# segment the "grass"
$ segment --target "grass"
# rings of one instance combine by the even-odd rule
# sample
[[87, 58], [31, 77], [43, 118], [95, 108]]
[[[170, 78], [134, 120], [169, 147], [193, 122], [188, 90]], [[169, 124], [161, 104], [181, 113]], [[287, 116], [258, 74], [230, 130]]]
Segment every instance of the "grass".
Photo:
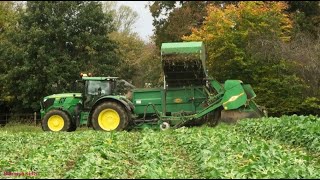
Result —
[[35, 126], [35, 125], [20, 123], [9, 123], [4, 126], [0, 128], [0, 132], [3, 131], [5, 131], [11, 133], [29, 132], [43, 132], [40, 125]]
[[[44, 133], [42, 129], [41, 124], [36, 124], [38, 125], [27, 123], [19, 123], [15, 122], [13, 123], [9, 123], [4, 126], [0, 127], [0, 132], [3, 131], [5, 131], [11, 133], [29, 132], [38, 133]], [[79, 127], [81, 128], [77, 128], [77, 131], [82, 131], [91, 130], [91, 128], [85, 127]]]

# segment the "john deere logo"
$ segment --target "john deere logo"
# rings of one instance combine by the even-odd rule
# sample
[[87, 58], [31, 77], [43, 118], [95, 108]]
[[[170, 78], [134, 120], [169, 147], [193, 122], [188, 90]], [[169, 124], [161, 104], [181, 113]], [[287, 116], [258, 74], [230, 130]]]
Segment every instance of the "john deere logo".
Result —
[[175, 101], [173, 102], [177, 103], [181, 103], [183, 100], [181, 98], [177, 98], [173, 100]]

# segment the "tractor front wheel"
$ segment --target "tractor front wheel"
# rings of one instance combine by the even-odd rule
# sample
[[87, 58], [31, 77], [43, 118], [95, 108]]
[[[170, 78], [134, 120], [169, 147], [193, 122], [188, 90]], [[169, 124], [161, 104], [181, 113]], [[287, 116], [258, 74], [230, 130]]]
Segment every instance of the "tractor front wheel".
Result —
[[63, 111], [59, 110], [51, 110], [45, 115], [42, 121], [42, 129], [45, 131], [70, 131], [72, 127], [71, 121], [68, 115], [68, 114]]
[[129, 121], [129, 117], [126, 111], [122, 106], [117, 103], [113, 102], [105, 102], [96, 107], [96, 108], [93, 113], [92, 118], [92, 125], [95, 130], [114, 131], [112, 130], [119, 131], [124, 130], [127, 126]]

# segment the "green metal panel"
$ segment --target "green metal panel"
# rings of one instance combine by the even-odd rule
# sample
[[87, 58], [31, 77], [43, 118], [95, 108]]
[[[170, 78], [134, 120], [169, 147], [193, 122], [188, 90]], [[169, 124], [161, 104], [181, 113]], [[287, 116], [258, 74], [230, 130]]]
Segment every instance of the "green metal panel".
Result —
[[205, 68], [205, 62], [206, 56], [204, 43], [200, 41], [201, 42], [178, 42], [166, 43], [162, 43], [161, 50], [161, 56], [165, 55], [174, 54], [191, 54], [198, 55], [199, 58], [202, 62], [204, 70]]
[[134, 105], [131, 106], [132, 103], [125, 98], [127, 97], [120, 95], [113, 96], [111, 95], [105, 95], [107, 96], [102, 96], [100, 97], [95, 101], [94, 102], [91, 106], [92, 107], [104, 101], [111, 101], [109, 100], [115, 101], [123, 105], [127, 108], [127, 110], [131, 111], [131, 107]]
[[184, 88], [170, 88], [167, 90], [166, 105], [167, 112], [180, 112], [182, 111], [191, 113], [195, 113], [200, 110], [204, 108], [201, 105], [201, 103], [206, 100], [207, 97], [205, 92], [202, 87], [186, 87]]
[[[143, 116], [144, 112], [147, 105], [152, 104], [156, 107], [156, 110], [163, 113], [164, 106], [167, 113], [186, 112], [191, 113], [195, 113], [201, 110], [205, 107], [203, 103], [207, 97], [205, 92], [202, 87], [189, 87], [185, 88], [170, 88], [166, 90], [166, 97], [164, 95], [164, 89], [157, 88], [143, 89], [133, 89], [133, 103], [135, 107], [134, 111], [136, 115]], [[150, 105], [146, 112], [150, 114], [156, 112]], [[164, 105], [163, 102], [164, 97], [166, 100], [166, 104]]]
[[82, 97], [81, 93], [63, 93], [59, 94], [55, 94], [48, 96], [47, 96], [43, 99], [56, 98], [60, 98], [75, 97]]
[[41, 118], [48, 112], [53, 109], [61, 109], [67, 112], [72, 116], [75, 115], [75, 107], [78, 103], [82, 103], [82, 101], [81, 97], [77, 96], [76, 97], [72, 96], [69, 95], [71, 94], [64, 94], [67, 96], [63, 96], [62, 94], [57, 95], [59, 96], [54, 95], [48, 96], [46, 97], [50, 97], [49, 99], [53, 98], [54, 100], [53, 104], [48, 107], [45, 109], [41, 109]]
[[199, 53], [204, 50], [203, 42], [174, 42], [172, 43], [162, 43], [161, 49], [161, 53], [164, 54], [184, 53]]
[[[156, 108], [156, 110], [161, 112], [162, 110], [162, 102], [163, 92], [162, 94], [163, 89], [157, 88], [149, 88], [147, 89], [134, 89], [133, 92], [132, 96], [133, 100], [132, 101], [135, 107], [134, 112], [136, 114], [140, 116], [143, 116], [145, 109], [148, 104], [153, 104]], [[146, 112], [147, 113], [155, 113], [154, 109], [150, 106], [149, 106]]]
[[237, 86], [241, 85], [242, 81], [238, 80], [226, 80], [224, 84], [224, 89], [227, 90], [234, 88], [236, 86]]
[[224, 109], [227, 110], [236, 109], [242, 106], [246, 103], [247, 97], [247, 96], [242, 86], [241, 81], [233, 80], [228, 80], [225, 82], [225, 86], [224, 86], [226, 91], [223, 97], [223, 101], [222, 99]]

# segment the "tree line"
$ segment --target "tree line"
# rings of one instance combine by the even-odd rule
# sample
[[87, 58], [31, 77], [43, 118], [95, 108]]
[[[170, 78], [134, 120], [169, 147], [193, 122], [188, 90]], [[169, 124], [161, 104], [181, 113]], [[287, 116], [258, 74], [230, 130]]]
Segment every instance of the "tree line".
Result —
[[149, 4], [150, 11], [154, 17], [153, 24], [155, 28], [155, 44], [160, 47], [161, 42], [182, 41], [204, 41], [207, 49], [207, 65], [209, 74], [221, 82], [230, 79], [239, 79], [246, 83], [251, 84], [257, 95], [256, 101], [261, 105], [266, 106], [270, 115], [277, 116], [284, 114], [320, 114], [320, 1], [292, 1], [272, 2], [218, 1], [154, 1]]
[[79, 1], [57, 1], [53, 2], [41, 1], [14, 2], [2, 1], [0, 6], [0, 99], [9, 107], [11, 112], [23, 112], [38, 111], [40, 107], [39, 101], [45, 96], [55, 93], [72, 92], [75, 80], [79, 79], [80, 72], [89, 72], [97, 76], [115, 76], [125, 79], [138, 87], [143, 87], [145, 83], [150, 83], [156, 87], [162, 85], [162, 73], [160, 57], [160, 47], [162, 42], [193, 41], [203, 41], [207, 49], [207, 65], [209, 74], [221, 82], [230, 79], [239, 79], [246, 83], [251, 84], [257, 95], [256, 102], [267, 107], [270, 115], [277, 116], [284, 114], [319, 114], [320, 104], [320, 42], [319, 38], [320, 10], [319, 1], [246, 2], [234, 1], [149, 1], [148, 7], [153, 17], [154, 33], [149, 42], [143, 41], [133, 30], [133, 26], [139, 17], [137, 13], [127, 6], [120, 6], [115, 2]]
[[[0, 99], [8, 106], [12, 112], [29, 112], [38, 111], [40, 107], [39, 103], [43, 97], [51, 94], [74, 91], [74, 82], [80, 78], [80, 72], [91, 73], [96, 76], [117, 76], [132, 81], [141, 70], [139, 63], [143, 64], [143, 69], [155, 67], [153, 63], [149, 63], [150, 59], [154, 60], [155, 46], [151, 43], [146, 43], [131, 29], [139, 15], [127, 6], [120, 6], [113, 2], [77, 1], [49, 1], [27, 1], [26, 3], [10, 2], [0, 2], [0, 85]], [[142, 75], [147, 81], [149, 77], [144, 74]], [[148, 69], [143, 72], [148, 73]]]

